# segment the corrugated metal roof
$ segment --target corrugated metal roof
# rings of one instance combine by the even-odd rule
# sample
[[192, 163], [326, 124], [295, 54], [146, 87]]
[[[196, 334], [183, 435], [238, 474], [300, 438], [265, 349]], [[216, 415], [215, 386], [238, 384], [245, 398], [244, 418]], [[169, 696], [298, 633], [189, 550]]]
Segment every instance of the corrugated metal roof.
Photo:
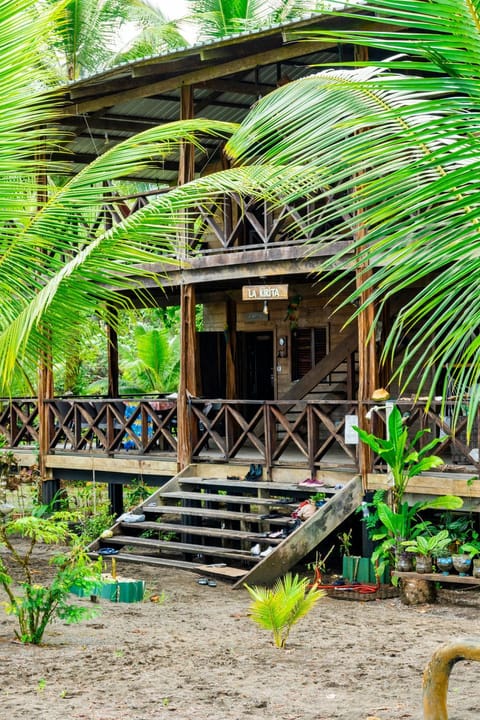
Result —
[[[195, 114], [204, 118], [241, 123], [256, 99], [276, 88], [280, 81], [295, 80], [317, 71], [316, 65], [337, 63], [342, 57], [334, 40], [330, 45], [323, 42], [304, 43], [301, 34], [294, 40], [289, 32], [295, 29], [311, 29], [312, 25], [324, 20], [324, 15], [310, 14], [297, 20], [257, 31], [240, 33], [221, 40], [201, 43], [189, 48], [123, 65], [96, 76], [69, 85], [65, 90], [66, 113], [71, 116], [62, 118], [62, 125], [75, 136], [69, 146], [72, 153], [72, 167], [77, 170], [102, 152], [110, 144], [118, 142], [148, 127], [179, 119], [180, 113], [181, 86], [188, 85], [194, 86]], [[170, 184], [176, 181], [175, 164], [179, 158], [173, 158], [165, 167], [145, 171], [140, 179]], [[197, 157], [199, 167], [203, 167], [203, 161]], [[284, 38], [288, 30], [288, 41]]]
[[94, 73], [76, 81], [69, 82], [66, 87], [91, 83], [94, 80], [113, 76], [117, 73], [123, 75], [126, 69], [132, 69], [140, 64], [182, 57], [186, 55], [197, 54], [203, 50], [230, 45], [234, 41], [251, 38], [259, 38], [274, 32], [290, 30], [295, 27], [307, 25], [319, 20], [323, 13], [312, 12], [304, 14], [293, 20], [283, 23], [272, 23], [260, 29], [254, 29], [226, 35], [219, 39], [200, 41], [196, 42], [191, 45], [165, 51], [155, 55], [138, 58], [134, 61], [120, 63], [112, 68], [97, 74]]

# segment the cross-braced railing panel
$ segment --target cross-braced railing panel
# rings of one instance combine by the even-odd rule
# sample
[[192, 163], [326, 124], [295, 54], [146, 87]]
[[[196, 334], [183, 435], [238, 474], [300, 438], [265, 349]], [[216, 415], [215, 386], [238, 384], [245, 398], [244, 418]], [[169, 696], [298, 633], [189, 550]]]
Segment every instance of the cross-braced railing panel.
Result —
[[[442, 458], [445, 464], [442, 469], [449, 469], [458, 470], [461, 464], [473, 468], [480, 472], [479, 452], [480, 444], [480, 424], [478, 416], [474, 419], [471, 435], [468, 434], [468, 401], [462, 405], [462, 413], [453, 424], [454, 405], [453, 401], [446, 402], [443, 407], [441, 401], [431, 403], [400, 400], [395, 402], [401, 412], [405, 426], [409, 428], [409, 437], [412, 441], [417, 432], [421, 430], [428, 431], [417, 441], [420, 448], [437, 437], [439, 441], [432, 453]], [[381, 437], [387, 437], [387, 410], [383, 407], [372, 414], [371, 427], [371, 432]], [[374, 461], [374, 468], [385, 467], [385, 462], [378, 456]]]
[[[328, 451], [332, 450], [335, 446], [356, 466], [357, 460], [356, 446], [347, 444], [345, 440], [346, 416], [355, 416], [357, 412], [357, 408], [356, 404], [352, 404], [345, 408], [346, 413], [341, 415], [335, 420], [331, 416], [335, 411], [335, 406], [328, 406], [322, 410], [321, 407], [314, 405], [310, 406], [310, 411], [313, 417], [313, 424], [316, 429], [314, 434], [316, 438], [320, 438], [324, 435], [324, 440], [319, 440], [318, 445], [315, 449], [313, 457], [315, 464], [319, 463], [325, 456]], [[324, 432], [319, 432], [322, 427]]]
[[301, 209], [288, 205], [274, 209], [266, 202], [233, 194], [223, 198], [220, 202], [197, 208], [197, 220], [193, 225], [194, 229], [191, 242], [193, 252], [199, 248], [206, 253], [222, 252], [236, 248], [253, 248], [290, 244], [302, 244], [312, 238], [314, 224], [310, 220], [311, 213], [314, 209], [314, 203], [305, 203]]
[[[193, 399], [189, 405], [191, 417], [193, 460], [200, 460], [208, 454], [221, 461], [245, 459], [262, 463], [267, 467], [294, 462], [314, 470], [335, 457], [335, 462], [356, 466], [357, 446], [345, 440], [346, 416], [356, 415], [357, 403], [342, 401], [262, 401]], [[57, 398], [46, 401], [50, 451], [60, 450], [111, 454], [128, 450], [140, 454], [157, 454], [177, 458], [177, 408], [175, 400], [74, 398]], [[440, 439], [433, 451], [445, 461], [444, 469], [458, 469], [461, 464], [480, 474], [480, 442], [478, 417], [474, 418], [472, 434], [467, 434], [468, 403], [463, 404], [464, 412], [452, 430], [453, 404], [430, 404], [401, 400], [397, 404], [402, 413], [411, 438], [422, 428], [430, 431], [419, 441], [424, 444], [436, 437]], [[30, 398], [0, 400], [0, 430], [9, 448], [34, 446], [39, 441], [37, 400]], [[387, 437], [386, 410], [383, 406], [372, 413], [369, 431], [382, 437]], [[376, 457], [372, 468], [385, 470], [383, 459]]]
[[0, 412], [0, 432], [5, 438], [9, 447], [31, 446], [39, 442], [38, 423], [39, 425], [38, 412], [38, 404], [36, 399], [30, 398], [18, 399], [6, 399], [1, 401]]
[[165, 452], [176, 453], [176, 402], [121, 400], [60, 399], [48, 401], [49, 415], [49, 422], [51, 429], [50, 449], [71, 449], [78, 452], [95, 450], [110, 453], [123, 450], [133, 450], [140, 453], [153, 452]]

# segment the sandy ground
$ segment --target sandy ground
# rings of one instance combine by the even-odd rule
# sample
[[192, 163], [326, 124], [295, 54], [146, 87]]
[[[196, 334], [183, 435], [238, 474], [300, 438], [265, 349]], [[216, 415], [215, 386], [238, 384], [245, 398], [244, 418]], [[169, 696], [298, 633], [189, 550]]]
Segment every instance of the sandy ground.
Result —
[[[432, 652], [443, 643], [462, 636], [478, 635], [478, 608], [473, 606], [442, 605], [404, 606], [399, 599], [368, 602], [355, 602], [325, 598], [292, 629], [287, 649], [275, 649], [269, 633], [257, 627], [248, 616], [249, 598], [245, 590], [231, 590], [231, 586], [218, 581], [217, 587], [200, 586], [195, 575], [182, 571], [122, 565], [119, 572], [148, 582], [145, 602], [132, 604], [100, 601], [98, 617], [70, 627], [59, 622], [49, 627], [41, 647], [12, 643], [14, 619], [0, 614], [0, 661], [1, 665], [0, 720], [21, 720], [27, 717], [37, 720], [159, 720], [177, 718], [181, 720], [395, 720], [421, 717], [421, 673]], [[477, 720], [480, 716], [479, 663], [458, 663], [451, 676], [449, 699], [450, 720]], [[149, 596], [164, 593], [163, 603], [152, 602]], [[40, 572], [45, 565], [45, 556], [37, 558]], [[88, 598], [78, 602], [93, 605]]]

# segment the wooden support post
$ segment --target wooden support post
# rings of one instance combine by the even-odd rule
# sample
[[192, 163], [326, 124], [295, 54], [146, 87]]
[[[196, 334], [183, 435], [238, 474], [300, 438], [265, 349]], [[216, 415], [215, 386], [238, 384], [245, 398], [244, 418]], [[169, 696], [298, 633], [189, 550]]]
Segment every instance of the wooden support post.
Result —
[[198, 366], [195, 320], [195, 291], [192, 285], [181, 287], [181, 348], [179, 388], [177, 406], [178, 438], [177, 459], [180, 469], [184, 468], [191, 462], [192, 444], [196, 435], [196, 427], [193, 423], [189, 409], [189, 398], [198, 396], [197, 370]]
[[50, 355], [47, 359], [46, 353], [42, 353], [38, 374], [38, 401], [39, 423], [39, 436], [40, 472], [43, 477], [46, 457], [48, 453], [51, 433], [50, 432], [51, 421], [47, 405], [45, 401], [53, 397], [53, 378]]
[[[42, 480], [47, 480], [46, 475], [46, 458], [49, 451], [50, 444], [50, 440], [52, 436], [53, 424], [46, 401], [54, 396], [53, 365], [51, 351], [51, 329], [46, 325], [42, 323], [42, 332], [44, 343], [39, 360], [38, 373], [38, 386], [37, 391], [39, 426], [39, 472]], [[46, 173], [41, 172], [38, 177], [38, 183], [37, 198], [39, 211], [43, 209], [48, 199], [47, 185], [48, 185]]]
[[[107, 337], [108, 347], [107, 351], [108, 357], [108, 397], [113, 398], [117, 398], [119, 395], [119, 366], [118, 343], [118, 338], [116, 330], [113, 324], [107, 323]], [[113, 320], [118, 315], [116, 308], [110, 308], [110, 312]]]
[[[358, 350], [359, 356], [358, 423], [359, 427], [370, 432], [369, 424], [366, 418], [368, 407], [364, 404], [371, 399], [373, 392], [378, 385], [378, 373], [375, 338], [375, 333], [370, 331], [374, 324], [374, 306], [372, 302], [358, 315]], [[373, 466], [373, 456], [369, 447], [363, 443], [359, 443], [359, 464], [364, 492], [367, 488], [367, 477]], [[356, 284], [358, 289], [370, 276], [371, 272], [367, 262], [360, 264], [356, 271]], [[362, 223], [361, 211], [357, 211], [355, 236], [354, 241], [361, 240], [365, 235], [365, 229]], [[354, 60], [364, 62], [368, 61], [368, 48], [363, 46], [354, 46]], [[360, 301], [361, 306], [367, 302], [372, 294], [371, 289], [361, 292]], [[361, 175], [358, 180], [361, 184]]]
[[[186, 467], [191, 461], [192, 455], [193, 431], [191, 415], [189, 411], [189, 396], [196, 396], [198, 392], [198, 369], [195, 321], [195, 292], [193, 287], [182, 285], [180, 291], [181, 337], [181, 344], [180, 373], [177, 406], [177, 461], [180, 470]], [[180, 149], [178, 185], [185, 184], [194, 178], [194, 147], [189, 143], [183, 143]], [[181, 86], [180, 119], [191, 119], [194, 115], [194, 107], [193, 86]], [[184, 219], [184, 235], [182, 239], [182, 257], [186, 258], [188, 254], [188, 232], [189, 220], [187, 215]]]
[[111, 512], [117, 517], [121, 515], [124, 511], [123, 496], [123, 485], [120, 483], [108, 483], [108, 497], [109, 499]]
[[226, 399], [234, 399], [237, 397], [236, 364], [236, 350], [237, 346], [236, 323], [236, 305], [234, 301], [228, 298], [226, 302]]
[[[195, 167], [194, 162], [194, 146], [190, 143], [183, 142], [180, 149], [178, 185], [182, 185], [190, 181], [194, 178]], [[193, 119], [194, 115], [194, 93], [193, 86], [181, 86], [180, 113], [180, 120]]]

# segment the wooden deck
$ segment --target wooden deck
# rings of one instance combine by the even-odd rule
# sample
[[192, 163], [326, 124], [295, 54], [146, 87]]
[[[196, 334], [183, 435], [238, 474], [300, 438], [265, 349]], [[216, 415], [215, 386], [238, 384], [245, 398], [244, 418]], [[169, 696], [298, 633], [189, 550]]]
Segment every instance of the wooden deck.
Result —
[[[358, 473], [357, 447], [346, 434], [346, 418], [355, 414], [358, 404], [350, 402], [326, 401], [322, 403], [303, 401], [228, 401], [208, 402], [194, 399], [190, 408], [195, 432], [194, 461], [210, 478], [221, 466], [227, 475], [245, 476], [251, 462], [261, 464], [268, 482], [300, 481], [313, 475], [332, 483], [343, 474], [350, 477]], [[133, 478], [145, 478], [152, 485], [164, 485], [179, 471], [176, 443], [176, 406], [174, 400], [130, 399], [118, 400], [66, 399], [49, 401], [51, 428], [50, 449], [45, 459], [46, 470], [54, 482], [93, 479], [115, 485], [121, 496], [121, 487]], [[431, 410], [424, 412], [423, 406], [401, 401], [399, 405], [406, 416], [413, 432], [425, 427], [430, 429], [429, 439], [436, 434], [443, 439], [437, 450], [445, 462], [442, 470], [410, 480], [408, 498], [418, 500], [427, 499], [433, 495], [454, 494], [463, 497], [465, 511], [480, 512], [480, 469], [475, 433], [468, 444], [461, 426], [455, 435], [448, 433], [448, 424]], [[36, 400], [22, 399], [5, 402], [0, 413], [0, 428], [22, 465], [31, 466], [37, 461], [32, 445], [36, 440]], [[365, 491], [388, 487], [387, 468], [376, 458], [366, 478]], [[375, 414], [375, 432], [381, 432], [386, 420], [380, 412]], [[120, 496], [115, 510], [120, 511], [122, 501]]]

